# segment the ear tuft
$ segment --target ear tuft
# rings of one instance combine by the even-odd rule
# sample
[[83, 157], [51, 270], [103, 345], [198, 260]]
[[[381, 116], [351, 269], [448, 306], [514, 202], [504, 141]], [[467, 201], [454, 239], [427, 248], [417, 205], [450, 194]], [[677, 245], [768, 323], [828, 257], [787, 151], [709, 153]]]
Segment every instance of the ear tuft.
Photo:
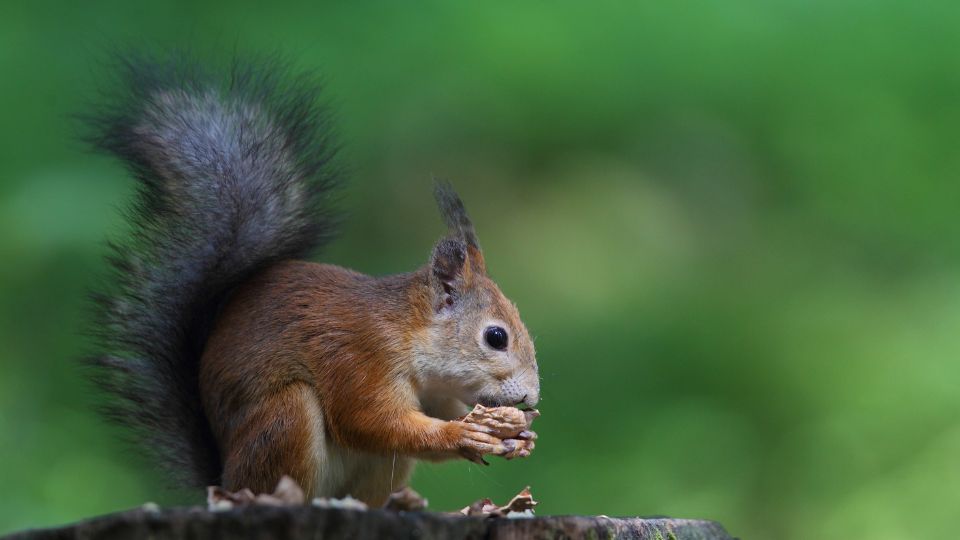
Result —
[[442, 217], [450, 232], [454, 233], [466, 242], [468, 246], [474, 248], [479, 251], [479, 245], [473, 225], [466, 211], [464, 204], [449, 182], [445, 181], [436, 181], [434, 188], [434, 195]]
[[434, 188], [434, 195], [442, 217], [452, 238], [460, 239], [465, 244], [467, 259], [472, 271], [482, 275], [486, 273], [485, 261], [472, 223], [466, 211], [464, 204], [449, 182], [445, 181], [436, 181]]

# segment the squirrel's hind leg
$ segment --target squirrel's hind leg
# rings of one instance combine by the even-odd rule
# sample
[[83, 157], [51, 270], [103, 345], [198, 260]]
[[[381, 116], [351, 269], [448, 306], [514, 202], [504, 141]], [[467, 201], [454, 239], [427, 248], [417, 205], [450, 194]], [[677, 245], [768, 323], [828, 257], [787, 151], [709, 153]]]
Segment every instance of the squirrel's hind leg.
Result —
[[295, 383], [287, 386], [251, 406], [235, 425], [229, 446], [230, 453], [224, 456], [223, 485], [228, 490], [250, 489], [255, 493], [272, 493], [282, 475], [289, 475], [301, 486], [308, 498], [318, 496], [320, 475], [317, 466], [318, 462], [324, 462], [317, 453], [325, 450], [323, 443], [323, 418], [313, 388], [305, 383]]

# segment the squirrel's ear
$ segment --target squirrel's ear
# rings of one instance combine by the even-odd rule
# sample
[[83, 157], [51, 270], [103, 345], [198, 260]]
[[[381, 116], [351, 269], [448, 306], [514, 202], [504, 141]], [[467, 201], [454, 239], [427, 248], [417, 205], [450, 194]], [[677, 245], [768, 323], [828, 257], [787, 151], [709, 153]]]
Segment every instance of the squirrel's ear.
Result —
[[473, 225], [466, 211], [464, 204], [449, 182], [437, 181], [434, 187], [434, 195], [442, 217], [453, 237], [461, 240], [465, 250], [465, 257], [471, 270], [479, 274], [486, 274], [485, 263]]
[[451, 308], [457, 304], [466, 288], [470, 285], [472, 272], [470, 261], [470, 250], [465, 242], [458, 238], [448, 237], [439, 241], [434, 249], [430, 264], [431, 282], [435, 298], [435, 305], [438, 311]]

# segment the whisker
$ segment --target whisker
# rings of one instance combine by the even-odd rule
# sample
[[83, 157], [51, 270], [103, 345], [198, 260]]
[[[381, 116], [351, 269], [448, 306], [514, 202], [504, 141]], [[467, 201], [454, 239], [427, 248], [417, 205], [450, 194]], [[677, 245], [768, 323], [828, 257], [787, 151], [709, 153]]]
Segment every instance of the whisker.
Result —
[[392, 462], [390, 482], [390, 488], [391, 494], [394, 490], [394, 475], [396, 460], [396, 450], [393, 454], [393, 458]]

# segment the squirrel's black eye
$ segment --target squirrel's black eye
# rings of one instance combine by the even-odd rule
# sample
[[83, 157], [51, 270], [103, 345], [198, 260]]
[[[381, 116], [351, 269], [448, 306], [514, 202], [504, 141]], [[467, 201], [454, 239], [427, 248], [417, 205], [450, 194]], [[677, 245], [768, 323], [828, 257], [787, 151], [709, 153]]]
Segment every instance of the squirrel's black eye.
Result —
[[493, 348], [499, 350], [506, 350], [508, 343], [508, 338], [506, 330], [504, 328], [497, 326], [491, 326], [485, 329], [484, 337], [487, 344]]

